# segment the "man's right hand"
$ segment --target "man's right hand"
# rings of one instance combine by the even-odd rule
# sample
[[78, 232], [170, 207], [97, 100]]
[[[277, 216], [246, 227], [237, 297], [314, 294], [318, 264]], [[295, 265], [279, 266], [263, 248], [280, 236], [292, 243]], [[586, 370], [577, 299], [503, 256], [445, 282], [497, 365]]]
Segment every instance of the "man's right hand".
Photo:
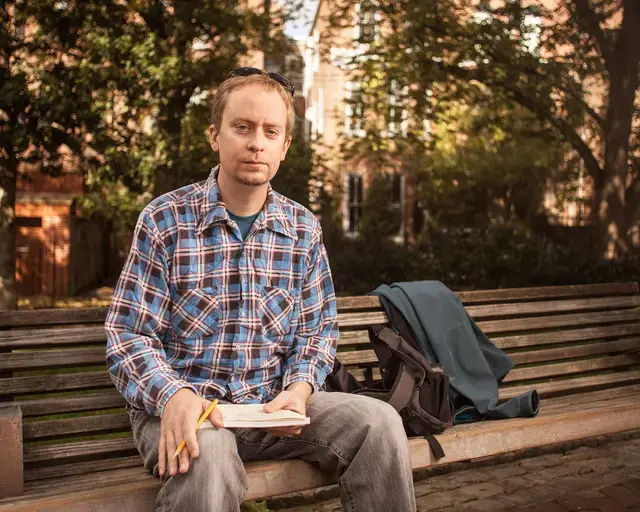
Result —
[[[199, 396], [187, 388], [182, 388], [173, 395], [166, 404], [161, 421], [161, 428], [159, 446], [159, 470], [160, 476], [164, 476], [165, 471], [168, 467], [170, 476], [174, 476], [177, 472], [186, 473], [189, 467], [189, 458], [198, 458], [199, 448], [196, 436], [196, 426], [200, 415], [204, 412], [211, 402]], [[209, 421], [218, 428], [222, 428], [222, 414], [216, 409], [209, 417]], [[177, 448], [183, 440], [186, 440], [186, 446], [176, 458], [172, 458]]]

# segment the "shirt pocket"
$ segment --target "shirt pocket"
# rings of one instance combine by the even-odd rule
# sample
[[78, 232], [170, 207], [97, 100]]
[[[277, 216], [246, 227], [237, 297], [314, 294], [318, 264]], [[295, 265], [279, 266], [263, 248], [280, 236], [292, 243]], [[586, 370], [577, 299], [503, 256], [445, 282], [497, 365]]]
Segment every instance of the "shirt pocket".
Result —
[[176, 289], [177, 297], [172, 308], [172, 326], [176, 334], [181, 337], [186, 338], [202, 337], [218, 333], [217, 332], [220, 310], [220, 301], [218, 297], [218, 289], [216, 285], [215, 287], [180, 289]]
[[287, 334], [290, 329], [292, 316], [295, 304], [295, 299], [291, 292], [286, 289], [268, 286], [264, 286], [260, 297], [259, 310], [263, 333], [267, 336], [282, 336]]

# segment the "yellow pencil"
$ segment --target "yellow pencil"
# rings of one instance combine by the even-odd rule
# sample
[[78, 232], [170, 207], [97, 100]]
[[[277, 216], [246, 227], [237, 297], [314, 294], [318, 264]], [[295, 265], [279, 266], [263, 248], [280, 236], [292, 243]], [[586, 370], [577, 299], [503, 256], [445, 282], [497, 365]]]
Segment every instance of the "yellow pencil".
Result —
[[[208, 418], [215, 408], [218, 402], [218, 399], [214, 399], [198, 420], [196, 428], [196, 433], [204, 421]], [[183, 440], [177, 449], [172, 458], [174, 458], [185, 448], [186, 444], [186, 440]]]

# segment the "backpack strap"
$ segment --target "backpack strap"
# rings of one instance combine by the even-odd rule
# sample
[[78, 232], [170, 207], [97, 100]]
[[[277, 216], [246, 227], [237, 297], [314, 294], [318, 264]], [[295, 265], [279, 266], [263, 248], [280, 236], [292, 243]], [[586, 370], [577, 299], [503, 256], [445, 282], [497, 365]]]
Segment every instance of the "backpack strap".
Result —
[[389, 386], [390, 390], [385, 400], [399, 412], [408, 405], [415, 391], [416, 386], [421, 384], [424, 380], [426, 375], [423, 367], [419, 364], [409, 355], [402, 350], [411, 350], [407, 343], [399, 336], [385, 326], [372, 326], [370, 330], [370, 338], [385, 378], [384, 370], [389, 368], [389, 362], [395, 357], [399, 362], [394, 382]]
[[387, 327], [378, 325], [369, 327], [373, 336], [370, 336], [370, 340], [382, 367], [386, 367], [391, 357], [396, 357], [403, 361], [412, 369], [418, 372], [421, 382], [426, 376], [426, 372], [425, 367], [431, 370], [431, 366], [424, 356], [400, 336]]
[[[422, 434], [425, 439], [428, 443], [434, 456], [438, 459], [445, 457], [444, 451], [441, 445], [434, 435], [427, 432]], [[423, 432], [423, 427], [421, 423], [414, 419], [410, 419], [407, 423], [415, 432]]]

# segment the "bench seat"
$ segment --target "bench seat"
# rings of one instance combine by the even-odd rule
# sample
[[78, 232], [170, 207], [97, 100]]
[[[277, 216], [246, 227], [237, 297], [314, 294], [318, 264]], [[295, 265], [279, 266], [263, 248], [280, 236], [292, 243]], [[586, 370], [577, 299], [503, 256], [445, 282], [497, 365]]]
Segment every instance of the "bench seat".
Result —
[[[515, 451], [640, 429], [640, 296], [636, 282], [612, 284], [465, 292], [458, 294], [478, 324], [517, 364], [500, 387], [500, 398], [508, 398], [535, 387], [541, 396], [540, 414], [534, 418], [479, 422], [455, 427], [438, 436], [447, 456], [439, 461], [433, 459], [424, 439], [410, 439], [412, 466], [416, 469], [488, 457]], [[20, 405], [24, 419], [24, 495], [0, 500], [0, 511], [37, 510], [153, 510], [159, 482], [144, 469], [134, 447], [122, 397], [113, 388], [104, 367], [104, 309], [98, 308], [72, 312], [60, 311], [0, 313], [0, 350], [7, 352], [0, 357], [0, 395], [7, 405]], [[359, 378], [379, 376], [365, 329], [367, 325], [388, 321], [376, 297], [349, 297], [338, 299], [340, 336], [339, 357]], [[331, 484], [332, 477], [300, 460], [248, 463], [249, 499], [265, 498]]]

